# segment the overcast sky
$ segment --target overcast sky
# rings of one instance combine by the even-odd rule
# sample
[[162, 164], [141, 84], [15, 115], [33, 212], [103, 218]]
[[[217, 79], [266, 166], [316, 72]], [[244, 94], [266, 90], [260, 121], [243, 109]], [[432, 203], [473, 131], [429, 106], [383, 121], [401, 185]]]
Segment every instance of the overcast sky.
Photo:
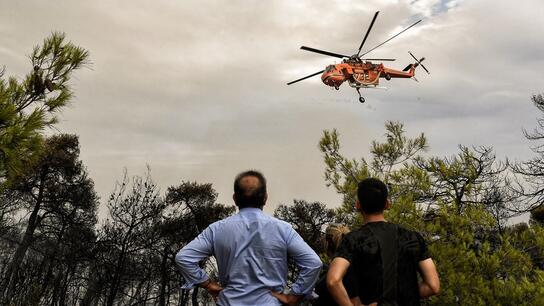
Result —
[[[357, 1], [165, 1], [0, 1], [0, 65], [6, 65], [6, 74], [22, 77], [31, 69], [28, 58], [32, 48], [55, 30], [65, 32], [68, 39], [90, 51], [92, 64], [89, 69], [77, 71], [72, 81], [76, 95], [70, 107], [64, 110], [56, 132], [74, 133], [80, 136], [81, 154], [103, 203], [127, 167], [130, 175], [143, 175], [147, 164], [162, 191], [185, 180], [214, 183], [221, 202], [231, 204], [233, 178], [238, 172], [251, 168], [262, 170], [269, 181], [269, 213], [280, 203], [291, 203], [293, 199], [324, 202], [333, 207], [341, 203], [341, 197], [326, 186], [323, 178], [324, 164], [317, 146], [324, 129], [338, 128], [345, 155], [352, 157], [368, 156], [369, 142], [383, 137], [385, 120], [402, 121], [411, 137], [423, 132], [428, 137], [431, 155], [443, 156], [458, 153], [458, 144], [494, 146], [497, 156], [521, 160], [532, 156], [521, 128], [531, 129], [540, 115], [530, 101], [530, 96], [544, 91], [544, 38], [542, 34], [544, 3], [540, 0], [508, 1], [485, 0], [471, 1], [424, 0], [400, 1], [389, 0]], [[299, 50], [301, 45], [347, 54], [355, 54], [374, 12], [381, 12], [363, 49], [369, 49], [418, 19], [423, 19], [422, 23], [367, 56], [397, 58], [385, 65], [401, 69], [412, 60], [406, 51], [428, 58], [424, 64], [432, 73], [427, 76], [420, 68], [416, 72], [419, 82], [403, 79], [381, 82], [389, 90], [364, 90], [366, 104], [359, 104], [355, 90], [344, 84], [339, 91], [329, 89], [316, 77], [287, 87], [286, 82], [323, 69], [338, 59]]]

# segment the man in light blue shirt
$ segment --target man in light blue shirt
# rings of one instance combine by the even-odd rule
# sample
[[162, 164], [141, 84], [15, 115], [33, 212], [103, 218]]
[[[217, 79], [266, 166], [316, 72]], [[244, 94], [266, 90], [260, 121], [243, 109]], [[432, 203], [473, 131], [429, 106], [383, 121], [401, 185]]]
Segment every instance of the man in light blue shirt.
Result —
[[[322, 265], [320, 258], [288, 223], [264, 214], [262, 208], [267, 201], [266, 180], [260, 172], [250, 170], [240, 174], [235, 178], [233, 200], [240, 210], [238, 214], [212, 224], [197, 237], [178, 252], [176, 261], [186, 282], [182, 288], [187, 289], [197, 286], [204, 288], [217, 300], [217, 304], [223, 306], [275, 306], [284, 304], [295, 305], [306, 295], [312, 292]], [[216, 259], [219, 273], [219, 282], [212, 281], [203, 269], [199, 268], [199, 262], [213, 255]], [[298, 277], [292, 286], [289, 294], [283, 294], [287, 284], [288, 264], [288, 257], [293, 259], [299, 271]]]

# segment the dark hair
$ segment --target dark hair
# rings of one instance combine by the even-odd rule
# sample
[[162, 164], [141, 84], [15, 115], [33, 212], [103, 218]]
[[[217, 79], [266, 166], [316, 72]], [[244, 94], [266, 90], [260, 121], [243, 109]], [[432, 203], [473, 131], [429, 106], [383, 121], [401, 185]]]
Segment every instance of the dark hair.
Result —
[[374, 178], [367, 178], [358, 183], [358, 198], [362, 212], [370, 214], [382, 212], [385, 208], [388, 196], [388, 192], [387, 187], [383, 182], [378, 179]]
[[[251, 207], [261, 208], [265, 205], [267, 189], [266, 191], [266, 180], [264, 176], [260, 172], [253, 170], [248, 170], [237, 175], [234, 182], [234, 196], [236, 205], [240, 208]], [[241, 183], [242, 179], [249, 176], [256, 177], [259, 181], [259, 185], [256, 189], [252, 186], [246, 186]]]

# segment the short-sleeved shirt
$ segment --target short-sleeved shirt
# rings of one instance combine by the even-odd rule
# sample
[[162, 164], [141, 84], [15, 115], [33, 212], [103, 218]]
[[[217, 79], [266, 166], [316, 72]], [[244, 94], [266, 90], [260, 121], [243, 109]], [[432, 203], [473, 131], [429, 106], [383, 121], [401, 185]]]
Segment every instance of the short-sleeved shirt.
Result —
[[364, 225], [359, 229], [351, 232], [344, 238], [335, 256], [341, 257], [349, 261], [356, 281], [358, 294], [363, 304], [369, 304], [373, 302], [378, 302], [382, 305], [420, 305], [417, 273], [419, 262], [430, 257], [427, 247], [423, 238], [420, 234], [392, 223], [382, 222], [371, 222]]
[[[336, 306], [338, 305], [328, 290], [326, 283], [326, 278], [328, 270], [328, 267], [324, 267], [324, 275], [320, 278], [316, 284], [315, 288], [315, 292], [318, 296], [318, 298], [312, 302], [312, 306]], [[356, 286], [356, 282], [353, 275], [353, 270], [351, 267], [346, 273], [343, 279], [343, 284], [347, 292], [350, 299], [358, 296], [358, 289]]]

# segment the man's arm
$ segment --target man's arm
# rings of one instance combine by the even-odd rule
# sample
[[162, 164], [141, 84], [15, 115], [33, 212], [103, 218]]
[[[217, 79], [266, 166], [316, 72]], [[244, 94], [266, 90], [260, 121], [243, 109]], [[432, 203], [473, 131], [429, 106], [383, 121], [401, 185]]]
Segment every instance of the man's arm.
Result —
[[311, 293], [318, 279], [322, 266], [321, 260], [315, 252], [302, 238], [297, 232], [291, 229], [292, 232], [291, 237], [288, 241], [288, 249], [287, 247], [288, 256], [292, 258], [299, 269], [298, 277], [290, 290], [296, 295], [306, 295]]
[[353, 305], [343, 284], [343, 279], [350, 265], [349, 261], [341, 257], [335, 257], [331, 263], [327, 275], [327, 287], [331, 295], [336, 302], [340, 306], [351, 306]]
[[425, 298], [433, 295], [437, 295], [440, 290], [440, 283], [439, 278], [435, 264], [431, 258], [426, 259], [419, 262], [419, 270], [421, 274], [422, 281], [419, 285], [419, 293], [421, 298]]
[[186, 282], [182, 287], [184, 289], [190, 289], [197, 285], [207, 289], [211, 284], [209, 281], [209, 277], [205, 271], [199, 266], [199, 262], [207, 258], [213, 254], [213, 235], [211, 229], [208, 227], [198, 236], [178, 252], [175, 258], [176, 263]]
[[287, 248], [288, 256], [292, 258], [299, 269], [298, 277], [293, 285], [291, 289], [291, 294], [285, 294], [273, 292], [271, 293], [283, 303], [289, 305], [296, 305], [305, 296], [311, 293], [319, 276], [322, 265], [321, 259], [319, 257], [315, 252], [301, 237], [294, 229], [290, 228], [289, 235], [287, 239]]

